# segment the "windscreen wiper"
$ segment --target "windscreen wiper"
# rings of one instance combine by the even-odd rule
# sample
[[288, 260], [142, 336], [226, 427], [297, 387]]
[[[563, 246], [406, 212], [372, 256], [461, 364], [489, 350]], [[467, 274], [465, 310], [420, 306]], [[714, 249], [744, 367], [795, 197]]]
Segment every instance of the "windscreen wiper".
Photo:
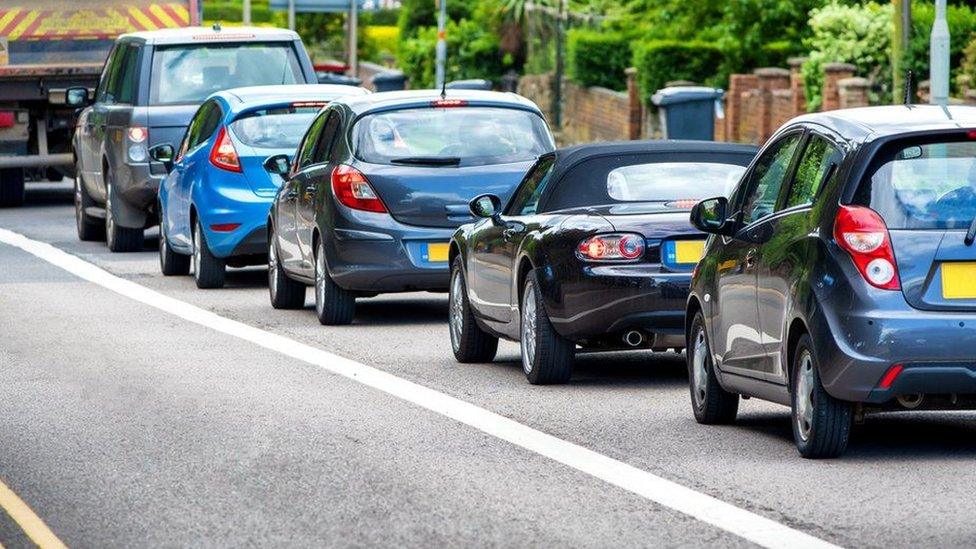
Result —
[[975, 216], [969, 227], [967, 233], [965, 237], [964, 242], [966, 246], [971, 246], [976, 240], [976, 218]]
[[390, 160], [391, 163], [400, 164], [423, 165], [441, 166], [456, 165], [460, 164], [460, 158], [456, 157], [403, 157], [401, 158], [395, 158]]

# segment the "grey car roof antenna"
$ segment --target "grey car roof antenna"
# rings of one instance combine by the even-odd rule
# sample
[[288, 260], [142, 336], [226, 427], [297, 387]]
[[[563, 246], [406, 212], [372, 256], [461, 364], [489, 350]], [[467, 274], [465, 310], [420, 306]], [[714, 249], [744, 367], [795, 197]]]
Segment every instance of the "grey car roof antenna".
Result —
[[441, 99], [446, 99], [446, 89], [447, 83], [446, 78], [445, 78], [442, 84], [441, 97]]

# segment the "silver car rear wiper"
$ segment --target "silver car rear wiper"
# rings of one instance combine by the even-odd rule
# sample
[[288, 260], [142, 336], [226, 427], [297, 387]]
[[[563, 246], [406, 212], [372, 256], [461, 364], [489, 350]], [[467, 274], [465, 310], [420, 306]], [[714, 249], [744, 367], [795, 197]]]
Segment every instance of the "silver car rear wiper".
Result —
[[411, 157], [395, 158], [390, 160], [391, 163], [400, 164], [427, 165], [433, 165], [437, 166], [446, 165], [458, 165], [461, 159], [457, 157], [421, 157]]

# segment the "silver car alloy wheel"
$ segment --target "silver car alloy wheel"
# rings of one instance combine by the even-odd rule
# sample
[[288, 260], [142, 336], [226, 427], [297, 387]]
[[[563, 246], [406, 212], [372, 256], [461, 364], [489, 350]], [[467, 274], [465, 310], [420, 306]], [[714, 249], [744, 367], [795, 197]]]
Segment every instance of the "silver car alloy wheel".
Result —
[[812, 424], [814, 415], [813, 390], [815, 382], [812, 356], [808, 350], [804, 350], [799, 362], [796, 394], [795, 419], [801, 439], [805, 441], [809, 439], [812, 431]]
[[277, 256], [276, 247], [273, 240], [269, 241], [268, 260], [269, 286], [272, 297], [276, 297], [278, 292], [277, 275]]
[[106, 191], [105, 215], [106, 223], [106, 242], [110, 248], [113, 246], [114, 240], [114, 217], [112, 213], [112, 188], [111, 184], [106, 184]]
[[708, 375], [706, 364], [708, 351], [704, 328], [700, 327], [696, 335], [693, 353], [692, 366], [692, 376], [694, 403], [697, 409], [703, 408], [706, 398]]
[[521, 334], [520, 341], [523, 369], [526, 374], [531, 373], [533, 368], [536, 346], [536, 315], [537, 307], [534, 287], [531, 283], [525, 287], [525, 295], [523, 299], [521, 319]]
[[463, 305], [464, 293], [462, 277], [460, 271], [455, 271], [451, 285], [451, 292], [449, 305], [450, 333], [452, 346], [454, 351], [459, 350], [463, 329], [464, 318], [463, 315]]
[[83, 210], [82, 205], [81, 182], [80, 175], [76, 175], [75, 179], [74, 200], [75, 206], [76, 222], [79, 232], [82, 230], [83, 224]]
[[320, 245], [315, 258], [315, 283], [316, 309], [320, 316], [324, 312], [325, 302], [325, 264], [324, 251]]

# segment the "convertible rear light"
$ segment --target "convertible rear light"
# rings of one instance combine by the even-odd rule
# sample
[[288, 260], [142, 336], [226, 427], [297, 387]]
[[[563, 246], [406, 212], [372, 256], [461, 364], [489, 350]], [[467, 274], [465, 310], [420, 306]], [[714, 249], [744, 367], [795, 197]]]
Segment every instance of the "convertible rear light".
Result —
[[242, 171], [239, 157], [225, 126], [221, 126], [209, 157], [210, 162], [215, 166], [225, 170], [239, 173]]
[[331, 176], [333, 192], [341, 204], [353, 209], [381, 213], [387, 213], [387, 209], [365, 176], [358, 170], [348, 165], [340, 164], [333, 171]]
[[15, 126], [15, 111], [0, 111], [0, 128], [7, 128]]
[[579, 245], [577, 251], [577, 257], [585, 261], [631, 261], [639, 258], [644, 254], [645, 244], [643, 236], [636, 234], [628, 234], [612, 234], [596, 235], [582, 241]]
[[873, 286], [886, 290], [900, 290], [900, 283], [891, 241], [886, 224], [877, 212], [863, 206], [841, 206], [835, 220], [834, 237], [839, 246], [849, 253], [863, 278]]

